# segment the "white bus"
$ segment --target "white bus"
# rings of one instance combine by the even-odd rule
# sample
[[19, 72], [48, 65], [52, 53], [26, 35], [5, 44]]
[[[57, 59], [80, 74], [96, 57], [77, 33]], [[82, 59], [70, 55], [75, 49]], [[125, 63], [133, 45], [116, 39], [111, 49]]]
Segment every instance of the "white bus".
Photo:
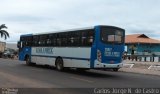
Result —
[[107, 68], [115, 70], [113, 71], [118, 71], [119, 67], [120, 69], [122, 65], [122, 57], [124, 50], [124, 46], [125, 30], [118, 27], [112, 26], [105, 26], [99, 25], [94, 27], [86, 28], [82, 29], [68, 30], [61, 32], [54, 32], [39, 34], [31, 34], [21, 35], [20, 37], [20, 41], [18, 42], [19, 54], [19, 60], [26, 61], [26, 64], [29, 65], [33, 63], [45, 65], [49, 65], [54, 66], [59, 70], [63, 70], [65, 68], [89, 69], [95, 69], [100, 68], [107, 69]]

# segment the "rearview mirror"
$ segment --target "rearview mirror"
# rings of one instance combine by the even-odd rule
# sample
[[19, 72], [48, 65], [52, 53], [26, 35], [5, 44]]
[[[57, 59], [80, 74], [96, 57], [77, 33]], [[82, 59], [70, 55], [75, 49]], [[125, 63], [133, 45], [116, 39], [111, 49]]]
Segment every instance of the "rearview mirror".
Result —
[[20, 41], [18, 41], [17, 44], [17, 48], [20, 48]]

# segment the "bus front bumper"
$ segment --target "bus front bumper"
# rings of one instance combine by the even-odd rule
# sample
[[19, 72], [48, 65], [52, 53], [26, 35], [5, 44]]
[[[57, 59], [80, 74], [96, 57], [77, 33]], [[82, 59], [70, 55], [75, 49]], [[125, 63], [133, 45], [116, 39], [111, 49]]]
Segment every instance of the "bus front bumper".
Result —
[[94, 64], [94, 68], [121, 68], [123, 65], [123, 63], [114, 64], [110, 64], [102, 63], [98, 61], [97, 60]]

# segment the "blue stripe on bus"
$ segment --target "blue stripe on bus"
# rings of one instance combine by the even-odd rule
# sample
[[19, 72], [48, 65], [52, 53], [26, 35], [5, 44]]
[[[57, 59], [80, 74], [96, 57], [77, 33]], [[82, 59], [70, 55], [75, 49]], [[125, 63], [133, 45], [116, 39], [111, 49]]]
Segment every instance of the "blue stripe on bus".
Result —
[[90, 68], [94, 68], [94, 62], [97, 58], [97, 43], [99, 42], [98, 39], [99, 41], [100, 30], [99, 26], [95, 26], [94, 29], [95, 27], [94, 31], [95, 29], [94, 33], [95, 31], [95, 40], [91, 48], [91, 52], [90, 57], [91, 55], [91, 61]]
[[[90, 58], [84, 58], [72, 57], [63, 57], [62, 55], [62, 58], [66, 59], [70, 59], [81, 60], [85, 60], [90, 61]], [[53, 58], [57, 58], [59, 56], [50, 56], [38, 55], [32, 55], [32, 56], [45, 57]]]

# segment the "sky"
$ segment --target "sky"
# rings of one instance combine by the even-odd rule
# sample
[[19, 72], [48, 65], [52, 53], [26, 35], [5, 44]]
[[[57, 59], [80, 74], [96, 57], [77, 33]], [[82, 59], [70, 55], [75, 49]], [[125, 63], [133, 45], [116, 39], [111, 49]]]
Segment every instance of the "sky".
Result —
[[0, 38], [0, 41], [4, 41], [10, 43], [16, 43], [19, 39], [20, 35], [24, 34], [35, 33], [45, 32], [56, 31], [71, 29], [87, 27], [98, 25], [110, 25], [120, 27], [125, 29], [126, 30], [126, 34], [145, 34], [151, 38], [160, 39], [160, 10], [159, 12], [160, 6], [160, 0], [0, 0], [0, 25], [5, 23], [8, 28], [7, 31], [9, 32], [10, 36], [7, 40], [3, 40], [3, 38]]

